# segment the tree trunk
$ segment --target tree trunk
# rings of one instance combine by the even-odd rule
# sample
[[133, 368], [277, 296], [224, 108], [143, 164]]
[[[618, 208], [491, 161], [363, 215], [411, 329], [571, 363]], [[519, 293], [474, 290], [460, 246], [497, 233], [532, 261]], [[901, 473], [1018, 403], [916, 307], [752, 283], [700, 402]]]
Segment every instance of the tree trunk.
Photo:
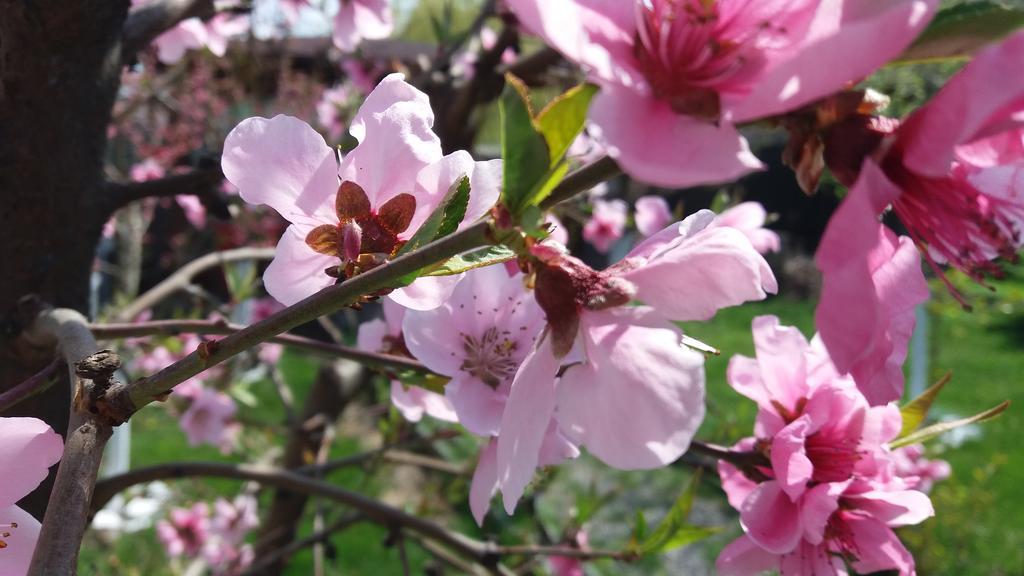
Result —
[[[17, 303], [26, 295], [35, 294], [46, 304], [86, 311], [95, 243], [112, 207], [104, 191], [103, 163], [107, 128], [121, 73], [121, 31], [129, 0], [0, 0], [0, 248], [4, 261], [0, 295], [0, 391], [8, 389], [43, 368], [53, 357], [53, 350], [30, 350], [15, 338], [28, 311]], [[69, 387], [66, 382], [11, 409], [5, 416], [25, 415], [43, 418], [62, 434], [66, 431], [69, 408]], [[42, 517], [53, 474], [47, 482], [22, 503], [35, 516]]]

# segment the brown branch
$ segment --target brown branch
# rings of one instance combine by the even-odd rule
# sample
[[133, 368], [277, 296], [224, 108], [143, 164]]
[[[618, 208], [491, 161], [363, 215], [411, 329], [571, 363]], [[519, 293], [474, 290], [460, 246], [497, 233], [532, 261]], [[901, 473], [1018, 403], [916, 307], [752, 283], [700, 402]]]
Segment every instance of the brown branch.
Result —
[[600, 183], [622, 174], [621, 169], [614, 160], [606, 156], [599, 159], [568, 174], [560, 184], [556, 186], [549, 196], [542, 201], [540, 207], [546, 210], [581, 193], [592, 188]]
[[56, 382], [56, 378], [57, 370], [61, 363], [59, 360], [55, 360], [42, 370], [16, 386], [0, 394], [0, 413], [2, 413], [24, 400], [48, 389]]
[[42, 311], [21, 336], [36, 346], [56, 345], [69, 369], [76, 395], [63, 453], [29, 572], [31, 576], [75, 574], [79, 549], [87, 524], [89, 506], [104, 447], [112, 433], [112, 428], [106, 421], [90, 413], [77, 410], [79, 394], [83, 394], [90, 383], [84, 382], [75, 366], [95, 354], [99, 348], [88, 328], [86, 318], [76, 311], [68, 309], [48, 309]]
[[129, 63], [136, 53], [143, 49], [164, 32], [171, 29], [184, 20], [194, 17], [207, 18], [214, 16], [215, 9], [213, 0], [157, 0], [140, 6], [129, 13], [122, 30], [122, 59]]
[[323, 529], [301, 539], [296, 540], [266, 556], [262, 559], [258, 559], [244, 572], [242, 576], [255, 576], [260, 574], [275, 563], [284, 563], [293, 555], [302, 549], [319, 544], [327, 540], [336, 533], [342, 531], [363, 520], [363, 514], [353, 513], [344, 516]]
[[759, 470], [763, 468], [771, 468], [771, 463], [763, 453], [755, 451], [739, 451], [709, 443], [693, 440], [690, 445], [689, 452], [727, 462], [735, 466], [749, 478], [756, 481], [763, 481], [768, 478]]
[[[228, 335], [238, 333], [247, 327], [216, 320], [159, 320], [150, 322], [128, 323], [94, 324], [89, 325], [98, 340], [103, 340], [158, 335], [200, 334]], [[326, 358], [338, 358], [358, 361], [363, 364], [376, 369], [407, 370], [427, 374], [431, 371], [415, 359], [365, 351], [357, 348], [328, 343], [300, 336], [285, 333], [268, 339], [265, 343], [275, 343], [314, 353]]]
[[138, 380], [128, 385], [111, 388], [103, 399], [103, 410], [115, 420], [124, 421], [133, 413], [145, 405], [163, 398], [178, 384], [238, 354], [289, 330], [323, 315], [329, 314], [363, 300], [368, 295], [390, 290], [401, 284], [407, 276], [451, 257], [490, 244], [490, 222], [485, 220], [396, 258], [388, 263], [324, 289], [287, 308], [218, 341], [206, 343], [196, 351], [149, 377]]
[[[628, 551], [598, 550], [583, 550], [567, 546], [535, 546], [531, 545], [503, 546], [488, 542], [476, 540], [358, 493], [352, 492], [331, 484], [289, 471], [271, 467], [215, 462], [183, 462], [153, 467], [145, 471], [160, 469], [172, 473], [161, 477], [147, 473], [145, 481], [174, 478], [195, 477], [225, 478], [256, 482], [262, 485], [321, 497], [354, 508], [368, 520], [393, 529], [407, 530], [449, 547], [460, 554], [491, 566], [502, 556], [510, 555], [533, 556], [563, 556], [584, 559], [608, 558], [622, 560], [634, 560], [635, 554]], [[114, 494], [109, 489], [111, 481], [132, 474], [139, 475], [137, 470], [102, 481], [96, 487], [96, 500], [109, 499]]]
[[159, 197], [171, 197], [179, 195], [190, 195], [204, 197], [215, 196], [224, 178], [220, 167], [195, 169], [189, 172], [169, 175], [158, 179], [135, 182], [107, 182], [107, 206], [110, 213], [132, 202], [148, 198]]
[[121, 310], [114, 316], [114, 320], [121, 322], [130, 322], [144, 311], [154, 306], [179, 290], [185, 290], [192, 282], [193, 278], [206, 270], [232, 262], [251, 260], [268, 260], [274, 257], [275, 249], [270, 247], [264, 248], [247, 248], [242, 248], [210, 253], [196, 259], [183, 266], [165, 279], [141, 295]]

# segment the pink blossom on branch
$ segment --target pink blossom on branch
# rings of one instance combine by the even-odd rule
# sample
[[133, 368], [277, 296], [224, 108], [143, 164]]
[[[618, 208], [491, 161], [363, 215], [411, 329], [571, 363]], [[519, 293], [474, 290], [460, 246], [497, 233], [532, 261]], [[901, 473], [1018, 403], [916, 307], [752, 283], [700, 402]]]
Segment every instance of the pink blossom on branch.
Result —
[[168, 555], [172, 557], [195, 557], [203, 550], [209, 536], [210, 514], [209, 506], [205, 503], [196, 503], [190, 508], [180, 508], [172, 509], [168, 519], [160, 521], [156, 528], [158, 537], [163, 545]]
[[508, 0], [508, 4], [526, 28], [587, 70], [589, 78], [603, 88], [593, 103], [591, 118], [612, 157], [632, 176], [653, 184], [679, 187], [730, 180], [761, 165], [734, 125], [786, 112], [840, 90], [865, 76], [904, 50], [928, 21], [938, 0], [901, 0], [880, 5], [873, 0], [799, 0], [768, 2], [760, 0], [632, 0], [610, 1], [588, 0]]
[[934, 513], [929, 499], [894, 472], [893, 454], [886, 445], [901, 431], [901, 414], [894, 404], [871, 407], [850, 378], [837, 372], [818, 337], [809, 343], [795, 328], [780, 326], [777, 318], [768, 316], [754, 319], [755, 359], [735, 355], [729, 363], [728, 378], [732, 387], [759, 405], [754, 438], [743, 439], [735, 449], [765, 453], [767, 465], [757, 467], [755, 479], [728, 462], [719, 462], [719, 472], [730, 503], [739, 510], [745, 535], [724, 549], [716, 564], [721, 575], [754, 575], [773, 568], [788, 576], [808, 574], [846, 574], [844, 560], [863, 573], [894, 569], [907, 576], [914, 573], [912, 558], [892, 531], [892, 527], [919, 523]]
[[0, 422], [0, 468], [3, 472], [3, 481], [0, 485], [0, 565], [0, 574], [26, 574], [38, 539], [41, 524], [33, 517], [15, 504], [35, 489], [49, 475], [49, 468], [60, 460], [63, 450], [63, 440], [44, 422], [36, 418], [18, 417], [1, 417]]
[[593, 211], [591, 217], [585, 224], [583, 228], [583, 238], [599, 252], [603, 254], [607, 253], [615, 243], [623, 236], [628, 218], [628, 205], [621, 199], [606, 200], [598, 199], [593, 201]]
[[[268, 204], [291, 223], [278, 245], [277, 253], [264, 275], [266, 289], [279, 301], [289, 306], [352, 273], [378, 265], [395, 254], [437, 206], [451, 185], [464, 175], [470, 178], [471, 194], [463, 225], [481, 217], [497, 200], [501, 177], [501, 161], [475, 162], [464, 150], [443, 156], [440, 141], [431, 129], [434, 118], [426, 95], [405, 82], [400, 73], [386, 77], [367, 98], [350, 123], [349, 131], [360, 143], [338, 163], [335, 152], [306, 122], [282, 115], [269, 120], [257, 117], [242, 121], [226, 138], [222, 162], [226, 177], [239, 188], [242, 199], [254, 204]], [[440, 304], [458, 281], [458, 277], [425, 277], [389, 295], [404, 306], [416, 309], [430, 309]]]

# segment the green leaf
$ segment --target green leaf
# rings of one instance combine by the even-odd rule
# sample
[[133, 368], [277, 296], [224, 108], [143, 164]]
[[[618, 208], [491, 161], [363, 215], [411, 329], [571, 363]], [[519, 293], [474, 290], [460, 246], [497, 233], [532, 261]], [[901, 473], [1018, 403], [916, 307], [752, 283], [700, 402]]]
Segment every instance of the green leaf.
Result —
[[692, 477], [680, 496], [655, 530], [640, 545], [638, 551], [641, 554], [661, 553], [683, 545], [688, 544], [706, 537], [717, 531], [715, 528], [691, 526], [686, 522], [691, 511], [702, 473], [699, 469]]
[[902, 419], [902, 429], [897, 439], [907, 435], [918, 429], [924, 421], [933, 402], [943, 388], [951, 378], [951, 373], [947, 372], [942, 378], [916, 398], [900, 408]]
[[397, 378], [404, 387], [417, 386], [439, 394], [445, 394], [444, 390], [450, 379], [441, 375], [430, 373], [423, 373], [410, 370], [406, 370], [397, 374]]
[[548, 148], [543, 136], [535, 129], [532, 111], [526, 87], [521, 80], [510, 74], [506, 74], [506, 86], [499, 102], [501, 133], [501, 149], [503, 161], [504, 179], [501, 201], [516, 216], [526, 204], [528, 198], [547, 173], [550, 165]]
[[634, 542], [639, 542], [644, 540], [647, 535], [647, 525], [645, 517], [641, 510], [636, 511], [635, 521], [632, 538]]
[[229, 293], [233, 302], [241, 302], [253, 296], [256, 284], [256, 277], [257, 267], [251, 262], [241, 262], [232, 264], [224, 264], [223, 267], [225, 278]]
[[561, 183], [568, 171], [569, 166], [567, 162], [561, 161], [545, 174], [538, 186], [530, 193], [524, 203], [524, 210], [529, 207], [538, 205], [549, 196], [556, 186]]
[[592, 99], [599, 89], [596, 85], [584, 83], [574, 87], [557, 97], [544, 108], [536, 119], [537, 128], [545, 138], [549, 151], [551, 166], [555, 166], [563, 157], [572, 143], [583, 129], [588, 110]]
[[908, 49], [894, 63], [904, 63], [966, 58], [979, 49], [1008, 35], [1018, 28], [1024, 27], [1024, 10], [1008, 7], [992, 1], [983, 1], [951, 6], [940, 11], [926, 29]]
[[450, 234], [456, 230], [464, 217], [467, 209], [470, 193], [470, 182], [468, 176], [464, 175], [453, 183], [441, 201], [439, 205], [429, 216], [403, 247], [398, 251], [397, 255], [405, 254]]
[[514, 260], [518, 255], [511, 249], [501, 245], [496, 245], [483, 248], [451, 258], [439, 267], [423, 275], [426, 276], [445, 276], [457, 274], [473, 269]]
[[1007, 409], [1010, 404], [1009, 399], [990, 409], [970, 417], [948, 422], [940, 422], [916, 431], [893, 441], [888, 445], [894, 449], [924, 442], [954, 429], [970, 424], [984, 422], [997, 416]]

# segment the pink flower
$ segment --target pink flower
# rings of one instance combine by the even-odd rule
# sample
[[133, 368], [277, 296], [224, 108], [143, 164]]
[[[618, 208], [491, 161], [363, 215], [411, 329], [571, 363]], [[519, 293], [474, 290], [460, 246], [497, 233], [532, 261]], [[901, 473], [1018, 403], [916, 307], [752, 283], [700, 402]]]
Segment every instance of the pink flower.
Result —
[[[883, 404], [902, 397], [904, 382], [902, 367], [915, 323], [914, 307], [928, 299], [928, 287], [922, 272], [917, 251], [909, 237], [898, 238], [874, 218], [867, 220], [850, 220], [845, 217], [865, 196], [852, 191], [830, 223], [816, 255], [816, 261], [823, 274], [823, 288], [815, 317], [817, 327], [835, 365], [840, 372], [852, 374], [859, 388], [873, 405]], [[875, 171], [866, 162], [864, 172]]]
[[199, 198], [193, 195], [179, 195], [174, 198], [181, 208], [186, 218], [195, 228], [200, 229], [204, 228], [206, 223], [206, 210]]
[[[357, 337], [357, 344], [360, 349], [407, 357], [411, 357], [402, 332], [402, 324], [407, 310], [389, 299], [383, 302], [384, 320], [376, 319], [360, 324]], [[457, 422], [457, 416], [454, 408], [446, 397], [418, 386], [407, 386], [396, 379], [392, 379], [390, 391], [392, 402], [408, 421], [419, 422], [425, 414], [437, 419], [449, 422]]]
[[130, 176], [132, 180], [139, 182], [162, 178], [166, 172], [162, 165], [153, 158], [148, 158], [132, 166], [130, 170]]
[[901, 429], [900, 410], [893, 404], [871, 407], [849, 377], [835, 370], [819, 338], [810, 343], [794, 328], [780, 326], [776, 317], [756, 317], [753, 324], [756, 358], [733, 356], [727, 373], [731, 387], [759, 404], [754, 437], [740, 442], [735, 449], [765, 453], [765, 465], [756, 467], [757, 482], [729, 462], [719, 462], [719, 472], [730, 503], [739, 510], [745, 535], [724, 550], [718, 560], [719, 574], [756, 574], [769, 569], [779, 569], [784, 575], [811, 574], [843, 574], [843, 557], [862, 573], [895, 568], [902, 574], [913, 574], [913, 561], [890, 528], [917, 523], [934, 514], [929, 499], [896, 476], [887, 444]]
[[219, 497], [214, 504], [214, 514], [210, 527], [210, 532], [225, 542], [234, 545], [242, 543], [250, 531], [259, 525], [259, 518], [257, 514], [257, 502], [254, 496], [247, 494], [243, 494], [236, 497], [232, 502]]
[[160, 521], [157, 525], [157, 534], [168, 555], [174, 557], [197, 557], [203, 549], [209, 536], [210, 512], [207, 503], [197, 503], [190, 508], [178, 508], [171, 510], [169, 519]]
[[755, 201], [739, 203], [719, 214], [711, 226], [720, 226], [734, 228], [744, 233], [757, 251], [763, 254], [770, 252], [778, 252], [781, 246], [780, 239], [776, 232], [764, 228], [767, 214], [763, 206]]
[[663, 0], [600, 2], [581, 0], [554, 2], [543, 0], [508, 0], [508, 4], [526, 28], [538, 34], [568, 58], [587, 69], [589, 77], [602, 87], [590, 114], [611, 154], [629, 174], [653, 184], [678, 187], [729, 180], [760, 166], [734, 124], [787, 112], [844, 88], [900, 53], [925, 25], [938, 2], [934, 0], [898, 0], [880, 7], [871, 0], [800, 0], [784, 2], [745, 0]]
[[450, 298], [439, 307], [428, 311], [407, 311], [402, 325], [405, 343], [411, 353], [434, 372], [452, 378], [445, 386], [445, 397], [451, 402], [460, 423], [473, 433], [484, 436], [497, 436], [513, 376], [530, 350], [543, 325], [543, 315], [529, 291], [524, 286], [521, 274], [510, 278], [501, 266], [491, 266], [470, 271], [454, 290]]
[[229, 426], [233, 419], [237, 406], [232, 398], [222, 392], [203, 387], [199, 387], [188, 408], [181, 416], [179, 423], [185, 433], [191, 446], [197, 446], [204, 443], [230, 449], [230, 442], [233, 438]]
[[[705, 210], [650, 237], [610, 269], [598, 273], [576, 259], [541, 244], [533, 248], [538, 260], [536, 287], [538, 304], [544, 309], [549, 326], [546, 336], [521, 366], [513, 382], [502, 419], [497, 452], [498, 478], [506, 509], [511, 512], [532, 475], [552, 415], [570, 443], [582, 445], [605, 463], [621, 469], [646, 469], [664, 466], [684, 453], [704, 414], [704, 385], [703, 356], [679, 344], [681, 333], [671, 321], [707, 319], [719, 308], [765, 297], [777, 287], [768, 265], [740, 232], [725, 228], [707, 229], [715, 214]], [[563, 357], [569, 365], [556, 381]], [[647, 306], [627, 307], [632, 300], [638, 300]]]
[[326, 130], [331, 141], [341, 138], [344, 128], [344, 122], [343, 111], [350, 98], [349, 89], [344, 85], [339, 85], [324, 91], [321, 98], [316, 107], [319, 125]]
[[188, 50], [207, 48], [216, 56], [221, 57], [226, 53], [227, 44], [230, 38], [247, 32], [250, 26], [248, 17], [222, 13], [216, 15], [206, 23], [198, 18], [188, 18], [158, 37], [154, 42], [157, 48], [157, 58], [166, 65], [178, 62]]
[[661, 230], [673, 221], [671, 210], [664, 197], [652, 195], [647, 195], [637, 199], [635, 203], [635, 222], [637, 230], [644, 236], [649, 236]]
[[623, 236], [628, 218], [628, 206], [623, 200], [615, 199], [607, 201], [598, 199], [593, 202], [593, 211], [591, 217], [585, 224], [583, 228], [583, 238], [602, 254], [607, 253], [615, 242]]
[[[829, 223], [817, 258], [826, 278], [846, 275], [846, 280], [832, 280], [833, 284], [853, 281], [862, 289], [869, 287], [865, 262], [883, 241], [878, 231], [878, 217], [889, 205], [933, 268], [945, 279], [938, 265], [948, 263], [982, 284], [986, 276], [1002, 277], [1002, 269], [992, 261], [1000, 257], [1014, 262], [1024, 238], [1021, 233], [1024, 216], [1024, 125], [1023, 117], [1024, 82], [1016, 71], [1024, 54], [1024, 32], [977, 54], [932, 100], [914, 112], [886, 136], [874, 156], [866, 158], [847, 198]], [[862, 342], [869, 330], [859, 330]]]
[[894, 467], [894, 473], [905, 481], [909, 487], [925, 493], [929, 492], [935, 482], [948, 478], [952, 472], [950, 464], [944, 460], [932, 460], [924, 457], [925, 451], [923, 445], [915, 444], [896, 449], [891, 454]]
[[40, 522], [15, 504], [35, 489], [49, 475], [49, 468], [60, 460], [63, 450], [63, 440], [44, 422], [35, 418], [21, 417], [0, 417], [0, 468], [3, 472], [3, 481], [0, 485], [0, 565], [0, 574], [27, 574], [40, 529]]
[[[553, 576], [585, 576], [583, 563], [579, 558], [563, 556], [549, 556], [548, 561], [552, 570]], [[581, 529], [575, 533], [572, 543], [575, 546], [585, 551], [588, 547], [588, 539], [587, 532]]]
[[363, 39], [381, 39], [386, 38], [392, 34], [394, 27], [392, 12], [388, 0], [343, 0], [340, 4], [334, 23], [333, 39], [335, 46], [344, 52], [353, 52]]
[[[373, 267], [393, 256], [434, 209], [454, 181], [465, 175], [471, 179], [471, 194], [464, 222], [471, 222], [485, 213], [497, 200], [501, 177], [501, 161], [476, 162], [463, 150], [443, 157], [439, 139], [431, 130], [433, 115], [426, 95], [404, 82], [402, 74], [391, 74], [368, 97], [351, 122], [349, 131], [360, 143], [338, 163], [334, 151], [307, 123], [282, 115], [269, 120], [257, 117], [244, 120], [227, 136], [222, 161], [225, 175], [237, 186], [244, 201], [269, 205], [291, 222], [263, 279], [269, 293], [285, 305], [293, 304], [344, 277]], [[442, 302], [459, 278], [455, 277], [427, 277], [391, 293], [391, 297], [406, 307], [429, 310]]]

